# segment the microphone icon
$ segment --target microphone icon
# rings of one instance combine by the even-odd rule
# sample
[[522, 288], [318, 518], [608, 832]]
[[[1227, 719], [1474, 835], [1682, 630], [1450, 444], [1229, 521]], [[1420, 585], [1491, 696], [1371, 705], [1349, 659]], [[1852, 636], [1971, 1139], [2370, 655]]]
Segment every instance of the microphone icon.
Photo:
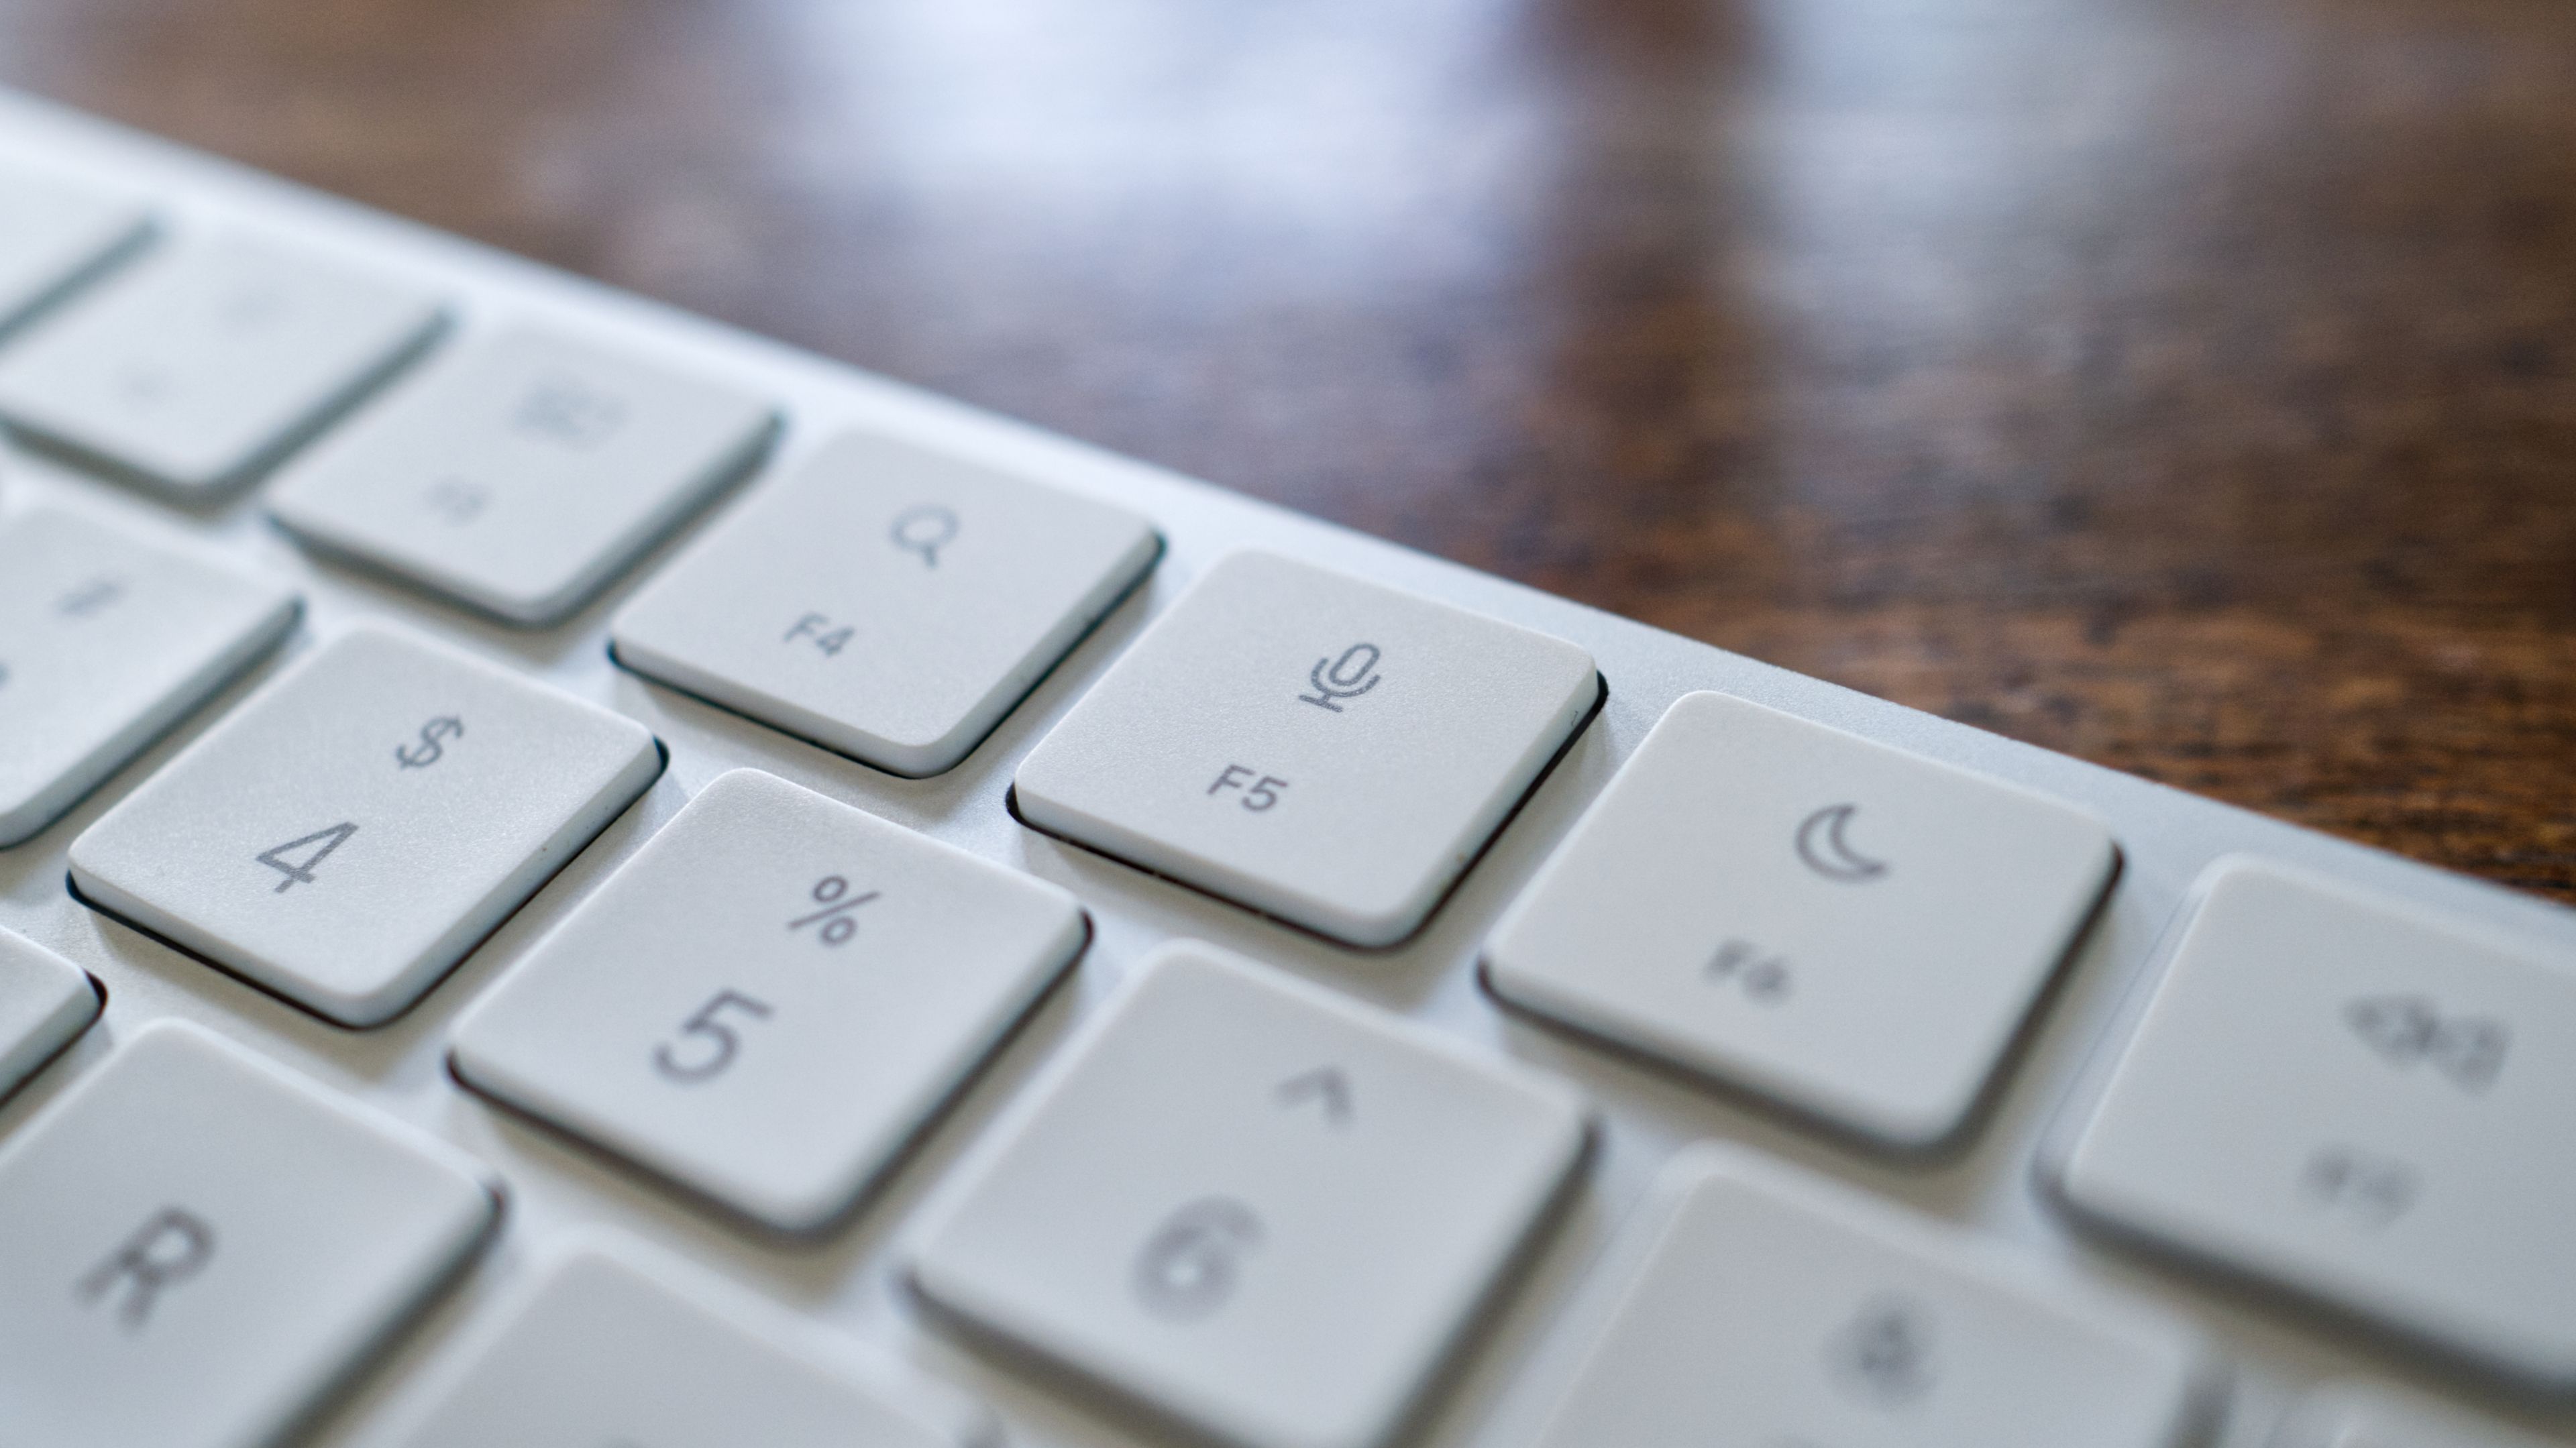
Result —
[[1299, 700], [1334, 712], [1344, 712], [1338, 700], [1358, 697], [1376, 687], [1383, 677], [1374, 671], [1382, 653], [1375, 644], [1361, 642], [1350, 646], [1336, 659], [1319, 659], [1309, 674], [1314, 694], [1297, 696]]

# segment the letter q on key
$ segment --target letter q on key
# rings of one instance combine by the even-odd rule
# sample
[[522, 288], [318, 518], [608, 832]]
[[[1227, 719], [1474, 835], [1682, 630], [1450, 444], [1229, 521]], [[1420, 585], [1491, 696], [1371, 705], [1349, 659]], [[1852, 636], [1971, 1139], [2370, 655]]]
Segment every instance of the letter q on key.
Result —
[[1383, 677], [1374, 671], [1381, 657], [1381, 650], [1374, 643], [1360, 642], [1350, 646], [1336, 659], [1319, 659], [1310, 672], [1310, 683], [1316, 693], [1297, 696], [1299, 700], [1334, 712], [1344, 712], [1338, 700], [1355, 698], [1374, 689]]

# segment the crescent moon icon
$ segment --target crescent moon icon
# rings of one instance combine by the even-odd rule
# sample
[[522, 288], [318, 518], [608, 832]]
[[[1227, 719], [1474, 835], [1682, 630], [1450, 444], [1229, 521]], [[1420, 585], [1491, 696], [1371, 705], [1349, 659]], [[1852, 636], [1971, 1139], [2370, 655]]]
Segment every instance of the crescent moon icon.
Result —
[[1844, 834], [1857, 805], [1846, 803], [1827, 806], [1808, 815], [1799, 825], [1795, 838], [1796, 851], [1807, 866], [1828, 879], [1850, 883], [1864, 882], [1886, 874], [1889, 864], [1862, 854], [1850, 846]]

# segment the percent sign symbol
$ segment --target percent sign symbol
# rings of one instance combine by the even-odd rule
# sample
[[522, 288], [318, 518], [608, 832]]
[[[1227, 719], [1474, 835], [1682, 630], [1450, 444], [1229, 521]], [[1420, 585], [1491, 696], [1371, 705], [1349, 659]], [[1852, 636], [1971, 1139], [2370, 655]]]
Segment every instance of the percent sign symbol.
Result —
[[816, 882], [811, 891], [811, 899], [827, 908], [790, 921], [787, 928], [792, 931], [822, 921], [818, 934], [823, 943], [834, 946], [844, 943], [855, 933], [856, 925], [846, 914], [879, 897], [880, 892], [871, 890], [847, 899], [849, 885], [844, 877], [829, 874]]

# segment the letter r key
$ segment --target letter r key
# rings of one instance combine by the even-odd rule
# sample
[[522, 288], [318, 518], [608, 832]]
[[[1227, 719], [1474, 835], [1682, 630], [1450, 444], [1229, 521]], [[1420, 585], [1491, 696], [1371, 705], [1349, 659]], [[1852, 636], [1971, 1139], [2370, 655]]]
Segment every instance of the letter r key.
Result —
[[[81, 1279], [76, 1294], [85, 1301], [97, 1303], [116, 1293], [119, 1324], [129, 1331], [141, 1330], [148, 1321], [155, 1300], [162, 1291], [201, 1272], [214, 1257], [215, 1234], [209, 1223], [180, 1207], [165, 1207], [143, 1224], [115, 1252]], [[116, 1292], [119, 1283], [127, 1284], [121, 1294]]]
[[194, 1025], [163, 1020], [143, 1027], [0, 1145], [0, 1440], [15, 1448], [150, 1444], [158, 1448], [232, 1448], [273, 1442], [487, 1240], [498, 1213], [498, 1181], [441, 1139], [351, 1101]]

